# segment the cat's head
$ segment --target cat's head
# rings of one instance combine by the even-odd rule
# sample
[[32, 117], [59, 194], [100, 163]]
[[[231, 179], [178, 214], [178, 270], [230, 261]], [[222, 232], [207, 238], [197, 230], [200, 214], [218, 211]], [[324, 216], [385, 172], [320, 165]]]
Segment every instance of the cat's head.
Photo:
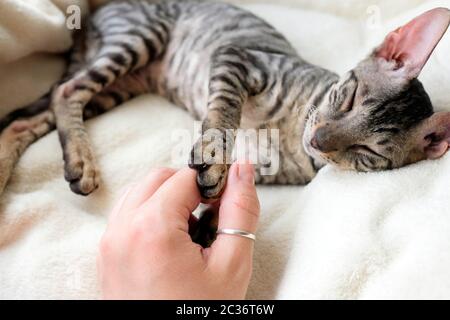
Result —
[[450, 22], [450, 10], [443, 8], [437, 8], [424, 13], [404, 26], [390, 33], [383, 42], [373, 53], [340, 79], [331, 89], [324, 101], [308, 119], [303, 141], [306, 151], [316, 159], [324, 160], [345, 169], [364, 171], [376, 171], [399, 167], [422, 160], [440, 158], [450, 147], [450, 112], [434, 113], [431, 102], [421, 83], [417, 78], [433, 50], [445, 32]]

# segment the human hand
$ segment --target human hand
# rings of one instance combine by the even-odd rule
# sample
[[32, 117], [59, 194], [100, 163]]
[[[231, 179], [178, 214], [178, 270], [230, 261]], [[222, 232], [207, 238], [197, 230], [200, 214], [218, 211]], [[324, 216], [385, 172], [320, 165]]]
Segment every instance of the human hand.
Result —
[[[191, 214], [201, 201], [196, 182], [196, 172], [188, 168], [177, 171], [170, 169], [158, 169], [151, 172], [143, 182], [127, 191], [117, 204], [110, 216], [107, 229], [101, 241], [98, 262], [99, 281], [103, 297], [107, 299], [244, 299], [252, 273], [253, 241], [242, 237], [220, 234], [210, 248], [204, 249], [200, 245], [193, 243], [188, 233]], [[229, 228], [244, 230], [252, 233], [256, 231], [259, 213], [259, 204], [254, 183], [254, 171], [252, 165], [233, 164], [230, 169], [227, 186], [221, 200], [219, 211], [219, 229]]]

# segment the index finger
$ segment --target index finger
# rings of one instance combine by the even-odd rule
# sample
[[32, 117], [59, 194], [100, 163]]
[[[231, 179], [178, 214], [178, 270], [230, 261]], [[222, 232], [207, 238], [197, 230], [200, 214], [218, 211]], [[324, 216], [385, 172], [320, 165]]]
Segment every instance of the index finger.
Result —
[[167, 215], [167, 219], [182, 219], [186, 224], [186, 229], [190, 215], [197, 207], [200, 203], [201, 197], [197, 187], [196, 178], [197, 172], [189, 168], [185, 168], [178, 171], [162, 184], [162, 186], [156, 191], [152, 197], [143, 203], [141, 207], [147, 212], [152, 213], [156, 209], [164, 212], [158, 212]]
[[123, 205], [123, 209], [129, 211], [142, 205], [147, 199], [151, 198], [154, 193], [158, 190], [163, 183], [176, 173], [176, 169], [166, 168], [155, 168], [139, 183], [132, 188], [131, 189]]
[[175, 169], [165, 168], [157, 168], [152, 170], [141, 182], [129, 187], [115, 207], [110, 216], [110, 220], [128, 220], [137, 213], [136, 208], [137, 208], [154, 194], [163, 183], [173, 175], [176, 171]]

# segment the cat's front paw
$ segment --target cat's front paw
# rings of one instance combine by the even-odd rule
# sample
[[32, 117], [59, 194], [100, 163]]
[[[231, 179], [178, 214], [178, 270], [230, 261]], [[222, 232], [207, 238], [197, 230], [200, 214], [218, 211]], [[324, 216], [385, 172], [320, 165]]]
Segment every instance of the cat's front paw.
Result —
[[203, 136], [194, 146], [191, 152], [189, 166], [198, 171], [197, 182], [201, 196], [205, 199], [215, 199], [219, 198], [225, 186], [228, 173], [229, 164], [227, 164], [230, 152], [224, 140], [223, 138]]
[[69, 182], [71, 190], [75, 193], [80, 195], [87, 196], [99, 187], [99, 174], [92, 152], [89, 147], [83, 145], [78, 143], [74, 143], [64, 151], [65, 155], [65, 179]]
[[216, 164], [212, 165], [208, 165], [204, 168], [198, 169], [197, 182], [201, 196], [205, 199], [216, 199], [220, 197], [225, 186], [227, 177], [228, 169], [227, 165], [221, 164]]

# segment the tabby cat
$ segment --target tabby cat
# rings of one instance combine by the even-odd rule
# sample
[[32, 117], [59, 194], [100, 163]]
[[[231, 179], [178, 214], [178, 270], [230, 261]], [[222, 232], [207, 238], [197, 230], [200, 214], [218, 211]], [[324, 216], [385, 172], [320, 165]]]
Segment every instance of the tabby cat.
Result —
[[[434, 113], [429, 97], [417, 77], [449, 25], [450, 11], [445, 8], [437, 8], [423, 14], [388, 35], [383, 43], [353, 69], [341, 77], [332, 72], [303, 60], [285, 38], [270, 25], [251, 13], [232, 5], [207, 1], [166, 1], [120, 0], [106, 4], [94, 13], [76, 39], [66, 77], [49, 94], [32, 105], [12, 113], [3, 120], [0, 151], [1, 189], [5, 185], [17, 160], [27, 146], [56, 127], [63, 149], [66, 179], [75, 193], [87, 196], [99, 186], [99, 177], [95, 157], [83, 121], [109, 110], [138, 95], [149, 92], [160, 94], [203, 121], [203, 133], [212, 128], [219, 132], [239, 128], [278, 128], [280, 132], [280, 168], [274, 176], [256, 175], [259, 183], [307, 184], [322, 165], [331, 163], [345, 169], [371, 171], [392, 169], [425, 159], [438, 158], [446, 152], [450, 143], [450, 113]], [[225, 183], [229, 164], [191, 161], [191, 166], [198, 171], [197, 183], [204, 198], [219, 197]], [[197, 141], [192, 152], [192, 158], [213, 159], [211, 144], [219, 144], [227, 156], [233, 148], [233, 139], [211, 139]]]

